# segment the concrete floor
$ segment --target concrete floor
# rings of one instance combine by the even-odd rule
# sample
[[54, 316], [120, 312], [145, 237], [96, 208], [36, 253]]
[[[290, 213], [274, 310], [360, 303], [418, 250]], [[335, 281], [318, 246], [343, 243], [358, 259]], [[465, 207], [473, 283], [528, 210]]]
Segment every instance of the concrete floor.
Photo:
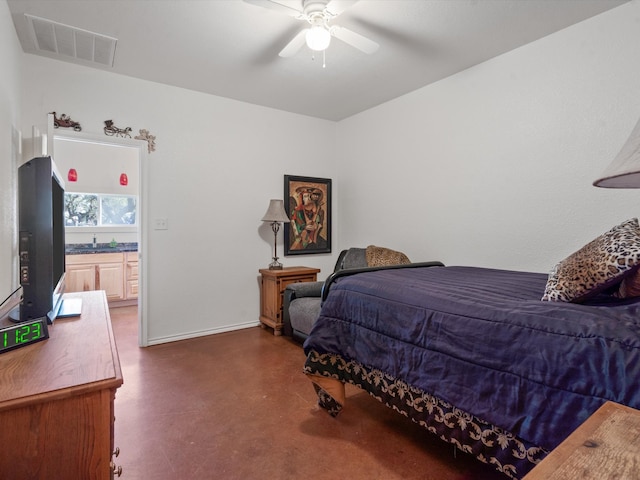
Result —
[[336, 419], [317, 407], [316, 396], [311, 384], [302, 373], [304, 355], [300, 346], [286, 337], [277, 337], [258, 327], [144, 348], [137, 347], [137, 307], [121, 307], [110, 310], [125, 383], [115, 394], [115, 444], [122, 450], [115, 463], [123, 467], [123, 478], [128, 480], [281, 479], [451, 480], [506, 479], [491, 468], [460, 452], [405, 418], [387, 408], [359, 389], [347, 385], [347, 407]]

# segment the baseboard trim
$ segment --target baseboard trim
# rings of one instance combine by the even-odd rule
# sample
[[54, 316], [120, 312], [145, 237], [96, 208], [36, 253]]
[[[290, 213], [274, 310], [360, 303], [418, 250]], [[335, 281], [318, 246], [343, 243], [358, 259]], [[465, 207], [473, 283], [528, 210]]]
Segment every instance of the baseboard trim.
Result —
[[121, 300], [113, 301], [109, 301], [108, 304], [109, 308], [115, 308], [127, 306], [134, 306], [138, 305], [138, 299], [136, 298], [134, 299]]
[[153, 338], [148, 338], [148, 346], [156, 345], [205, 336], [228, 332], [250, 328], [252, 328], [260, 325], [259, 321], [254, 322], [249, 322], [241, 324], [231, 325], [210, 329], [176, 335]]

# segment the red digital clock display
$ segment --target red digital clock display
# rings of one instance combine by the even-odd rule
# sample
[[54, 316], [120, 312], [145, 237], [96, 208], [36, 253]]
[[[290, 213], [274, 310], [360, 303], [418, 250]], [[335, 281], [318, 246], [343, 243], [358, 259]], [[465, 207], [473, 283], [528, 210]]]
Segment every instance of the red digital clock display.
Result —
[[7, 327], [0, 328], [0, 353], [34, 343], [49, 338], [47, 322], [45, 317], [40, 319], [23, 322]]

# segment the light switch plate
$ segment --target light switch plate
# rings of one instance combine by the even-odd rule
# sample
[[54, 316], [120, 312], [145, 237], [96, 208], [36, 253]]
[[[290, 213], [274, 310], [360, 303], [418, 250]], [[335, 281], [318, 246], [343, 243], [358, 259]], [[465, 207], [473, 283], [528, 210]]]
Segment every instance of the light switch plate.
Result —
[[167, 230], [168, 228], [168, 219], [166, 218], [156, 218], [154, 221], [154, 229], [157, 230]]

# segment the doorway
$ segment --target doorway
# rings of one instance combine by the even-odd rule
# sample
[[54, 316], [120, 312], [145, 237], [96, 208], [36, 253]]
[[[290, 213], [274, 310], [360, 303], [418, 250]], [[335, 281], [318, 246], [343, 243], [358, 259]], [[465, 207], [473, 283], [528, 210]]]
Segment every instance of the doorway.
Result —
[[138, 274], [138, 346], [148, 346], [147, 326], [145, 258], [146, 228], [146, 187], [145, 177], [147, 170], [147, 142], [123, 138], [105, 138], [98, 135], [60, 131], [55, 130], [52, 136], [48, 153], [53, 156], [62, 176], [67, 182], [67, 191], [95, 195], [99, 202], [104, 198], [135, 198], [135, 222], [128, 224], [126, 220], [116, 226], [111, 222], [103, 224], [97, 219], [88, 227], [81, 226], [77, 219], [67, 229], [67, 243], [104, 245], [112, 242], [128, 245], [137, 244], [138, 258], [137, 270]]

